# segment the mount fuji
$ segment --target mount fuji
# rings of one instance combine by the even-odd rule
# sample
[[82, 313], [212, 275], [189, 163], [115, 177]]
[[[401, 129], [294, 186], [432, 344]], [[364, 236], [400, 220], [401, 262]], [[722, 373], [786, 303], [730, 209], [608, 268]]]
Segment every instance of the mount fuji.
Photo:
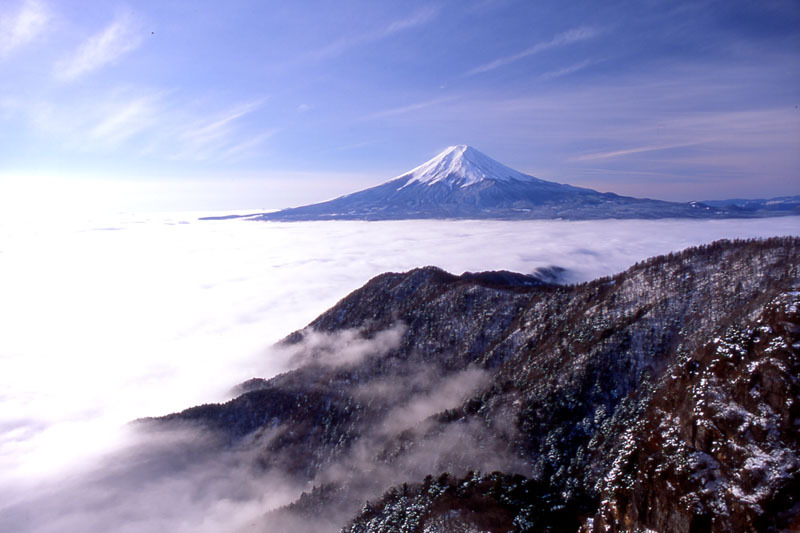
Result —
[[470, 146], [460, 145], [450, 147], [425, 163], [385, 183], [324, 202], [262, 214], [247, 216], [252, 219], [279, 221], [429, 219], [449, 218], [468, 219], [570, 219], [574, 220], [612, 218], [710, 218], [756, 216], [727, 208], [696, 203], [678, 203], [622, 196], [543, 180], [521, 173], [498, 162]]

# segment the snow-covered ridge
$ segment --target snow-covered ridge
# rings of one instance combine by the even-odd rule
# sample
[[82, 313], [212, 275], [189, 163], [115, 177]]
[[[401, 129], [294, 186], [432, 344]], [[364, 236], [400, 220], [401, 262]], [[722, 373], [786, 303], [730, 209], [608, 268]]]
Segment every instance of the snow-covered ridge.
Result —
[[404, 188], [415, 183], [430, 185], [443, 182], [452, 186], [466, 187], [480, 182], [487, 179], [499, 181], [541, 181], [510, 168], [496, 161], [468, 145], [456, 145], [448, 148], [428, 161], [395, 179], [409, 178], [407, 182], [399, 188]]

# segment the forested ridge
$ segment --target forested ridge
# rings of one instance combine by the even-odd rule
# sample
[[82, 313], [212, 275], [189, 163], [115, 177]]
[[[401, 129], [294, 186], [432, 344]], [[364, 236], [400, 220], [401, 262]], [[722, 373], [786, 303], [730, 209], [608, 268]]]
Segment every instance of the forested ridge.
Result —
[[644, 261], [619, 274], [577, 285], [554, 285], [536, 277], [504, 272], [453, 275], [433, 267], [380, 275], [346, 297], [304, 329], [288, 336], [278, 348], [289, 351], [296, 368], [271, 379], [247, 381], [242, 395], [224, 404], [199, 406], [152, 422], [156, 427], [195, 424], [218, 434], [219, 453], [245, 449], [252, 453], [254, 467], [307, 483], [309, 489], [293, 504], [267, 514], [255, 530], [292, 527], [294, 531], [638, 531], [776, 531], [798, 527], [799, 453], [800, 238], [775, 238], [763, 240], [721, 241]]

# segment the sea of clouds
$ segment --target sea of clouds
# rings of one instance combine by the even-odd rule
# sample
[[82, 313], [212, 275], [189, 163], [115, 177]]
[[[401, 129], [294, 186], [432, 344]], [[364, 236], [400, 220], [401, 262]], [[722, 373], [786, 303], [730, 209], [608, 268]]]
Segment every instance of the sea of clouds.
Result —
[[[202, 403], [228, 400], [236, 384], [253, 377], [270, 377], [291, 365], [285, 353], [270, 347], [379, 273], [434, 264], [454, 273], [499, 269], [528, 273], [554, 265], [565, 269], [565, 281], [578, 282], [624, 270], [638, 260], [722, 238], [744, 238], [800, 234], [800, 217], [751, 220], [497, 221], [305, 222], [271, 223], [244, 220], [198, 221], [199, 214], [173, 213], [58, 220], [3, 221], [0, 229], [0, 530], [31, 531], [238, 531], [272, 507], [291, 501], [303, 488], [275, 482], [268, 488], [234, 457], [230, 465], [185, 451], [194, 439], [172, 436], [143, 449], [126, 424], [136, 418], [162, 415]], [[194, 457], [190, 467], [172, 468], [188, 455]], [[118, 450], [127, 450], [124, 461], [108, 459]], [[429, 405], [419, 405], [420, 413], [428, 413]]]

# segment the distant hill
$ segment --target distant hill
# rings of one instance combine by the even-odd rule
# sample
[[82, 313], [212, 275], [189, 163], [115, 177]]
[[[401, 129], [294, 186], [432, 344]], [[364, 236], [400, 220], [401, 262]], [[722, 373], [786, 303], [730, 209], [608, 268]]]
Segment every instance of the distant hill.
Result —
[[794, 196], [787, 196], [764, 199], [736, 199], [705, 201], [701, 203], [714, 207], [735, 209], [747, 212], [758, 213], [791, 214], [796, 215], [800, 215], [800, 195]]
[[715, 218], [772, 216], [798, 213], [779, 209], [767, 201], [760, 207], [698, 202], [680, 203], [630, 197], [542, 180], [511, 169], [469, 146], [459, 145], [447, 149], [432, 159], [404, 174], [379, 185], [325, 202], [241, 217], [257, 220], [278, 221], [340, 220], [457, 219], [560, 219], [575, 220], [602, 219]]

